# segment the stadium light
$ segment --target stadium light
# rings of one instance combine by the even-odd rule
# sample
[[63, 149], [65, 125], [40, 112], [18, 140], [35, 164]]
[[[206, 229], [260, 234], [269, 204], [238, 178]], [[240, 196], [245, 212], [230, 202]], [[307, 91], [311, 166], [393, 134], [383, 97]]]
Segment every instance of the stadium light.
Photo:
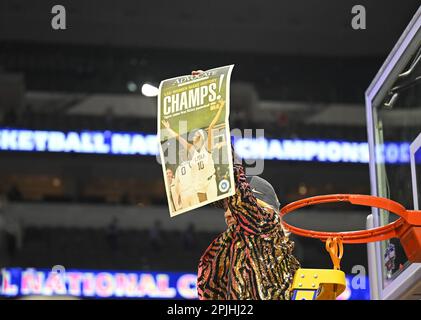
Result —
[[130, 81], [127, 83], [127, 87], [128, 91], [133, 92], [137, 91], [138, 89], [138, 87], [136, 83], [132, 81]]
[[146, 83], [142, 85], [141, 91], [144, 96], [150, 97], [154, 97], [158, 95], [159, 91], [160, 90], [156, 87], [152, 85]]

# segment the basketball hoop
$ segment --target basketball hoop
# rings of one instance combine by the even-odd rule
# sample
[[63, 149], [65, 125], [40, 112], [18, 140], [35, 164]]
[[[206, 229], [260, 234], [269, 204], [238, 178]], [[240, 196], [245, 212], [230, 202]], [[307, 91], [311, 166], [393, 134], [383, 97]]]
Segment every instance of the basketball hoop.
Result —
[[337, 242], [352, 244], [381, 241], [393, 238], [399, 238], [409, 261], [414, 262], [421, 262], [421, 211], [409, 210], [405, 209], [402, 205], [389, 199], [367, 195], [339, 194], [333, 194], [307, 198], [293, 202], [283, 207], [280, 211], [282, 217], [300, 208], [308, 206], [326, 203], [347, 202], [356, 205], [374, 207], [386, 210], [399, 216], [400, 218], [393, 222], [383, 226], [367, 230], [340, 232], [325, 232], [309, 230], [293, 226], [283, 221], [284, 227], [294, 234], [306, 237], [317, 238], [323, 241], [332, 241], [335, 237]]

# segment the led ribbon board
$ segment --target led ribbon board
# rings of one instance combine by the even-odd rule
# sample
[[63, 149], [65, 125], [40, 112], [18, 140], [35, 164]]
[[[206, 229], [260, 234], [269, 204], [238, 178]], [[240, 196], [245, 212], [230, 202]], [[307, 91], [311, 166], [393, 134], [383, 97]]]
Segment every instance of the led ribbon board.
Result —
[[0, 296], [12, 297], [27, 296], [54, 296], [58, 295], [71, 296], [83, 298], [132, 298], [155, 299], [197, 299], [197, 289], [196, 287], [197, 275], [188, 273], [142, 272], [95, 271], [81, 270], [69, 270], [61, 273], [43, 269], [31, 269], [7, 268], [2, 270], [2, 278], [0, 290]]
[[[18, 268], [4, 268], [0, 274], [0, 297], [49, 296], [63, 295], [81, 298], [99, 298], [170, 299], [197, 299], [197, 274], [192, 273], [120, 271], [67, 270], [63, 273], [54, 272], [50, 270], [30, 268], [26, 269]], [[369, 299], [368, 281], [366, 276], [359, 277], [354, 279], [355, 275], [346, 275], [347, 288], [338, 299], [343, 300], [362, 300]]]
[[[0, 151], [52, 152], [90, 154], [129, 155], [156, 156], [158, 152], [158, 140], [155, 134], [136, 133], [130, 132], [94, 131], [68, 132], [40, 130], [12, 129], [0, 128]], [[345, 163], [368, 163], [368, 144], [364, 142], [354, 142], [335, 140], [272, 139], [261, 138], [234, 138], [234, 144], [236, 152], [242, 159], [261, 159], [270, 160]], [[403, 142], [389, 142], [378, 148], [377, 153], [377, 159], [386, 163], [409, 163], [409, 143]], [[421, 158], [415, 160], [421, 163]]]

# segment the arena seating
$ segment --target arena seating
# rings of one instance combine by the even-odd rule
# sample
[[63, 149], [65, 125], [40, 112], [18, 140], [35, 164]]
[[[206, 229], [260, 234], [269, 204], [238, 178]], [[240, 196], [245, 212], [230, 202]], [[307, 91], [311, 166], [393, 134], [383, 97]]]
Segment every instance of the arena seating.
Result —
[[[45, 268], [49, 269], [56, 265], [62, 265], [66, 268], [117, 270], [140, 270], [196, 272], [197, 264], [202, 253], [217, 235], [216, 233], [195, 231], [191, 238], [186, 238], [186, 234], [180, 231], [161, 231], [157, 237], [153, 237], [150, 230], [121, 230], [114, 234], [105, 229], [83, 228], [66, 228], [62, 227], [40, 228], [33, 227], [25, 229], [24, 246], [9, 258], [8, 266]], [[331, 264], [328, 254], [324, 254], [323, 243], [317, 240], [298, 238], [293, 237], [296, 244], [295, 253], [305, 267], [320, 266], [330, 268]], [[356, 259], [366, 265], [365, 245], [347, 246], [347, 253], [343, 261], [343, 270], [350, 272], [353, 266], [352, 262]], [[302, 249], [305, 248], [305, 255]]]

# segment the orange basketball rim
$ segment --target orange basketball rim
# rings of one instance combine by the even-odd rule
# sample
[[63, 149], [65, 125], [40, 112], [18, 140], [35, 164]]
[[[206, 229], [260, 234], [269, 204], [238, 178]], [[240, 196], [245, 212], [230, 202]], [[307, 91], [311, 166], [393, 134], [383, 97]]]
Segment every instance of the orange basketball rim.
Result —
[[363, 243], [380, 241], [398, 237], [410, 262], [421, 262], [421, 211], [412, 210], [408, 210], [400, 204], [389, 199], [385, 198], [367, 195], [347, 194], [333, 194], [331, 195], [324, 195], [307, 198], [293, 202], [283, 207], [280, 211], [282, 217], [293, 211], [303, 207], [325, 203], [346, 202], [356, 205], [374, 207], [386, 210], [399, 216], [400, 218], [393, 222], [387, 225], [367, 230], [343, 232], [324, 232], [302, 229], [283, 222], [284, 227], [293, 233], [304, 237], [317, 238], [323, 241], [327, 241], [329, 239], [338, 238], [344, 243]]

